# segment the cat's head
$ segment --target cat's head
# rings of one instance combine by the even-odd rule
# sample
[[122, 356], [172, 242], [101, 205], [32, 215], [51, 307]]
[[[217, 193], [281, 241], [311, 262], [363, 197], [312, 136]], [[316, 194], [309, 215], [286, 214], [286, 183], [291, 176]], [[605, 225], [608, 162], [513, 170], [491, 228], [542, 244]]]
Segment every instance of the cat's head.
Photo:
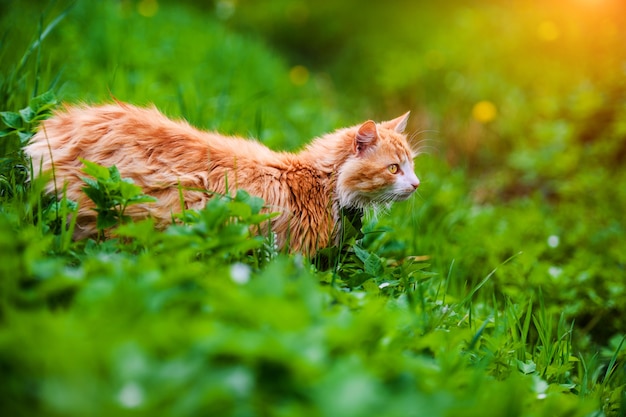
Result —
[[350, 155], [339, 170], [337, 178], [337, 189], [340, 207], [348, 207], [363, 208], [374, 205], [383, 205], [394, 201], [407, 200], [419, 186], [420, 182], [414, 172], [413, 159], [416, 155], [409, 144], [404, 132], [409, 116], [409, 112], [397, 118], [378, 124], [370, 120], [347, 131], [347, 138], [350, 142]]

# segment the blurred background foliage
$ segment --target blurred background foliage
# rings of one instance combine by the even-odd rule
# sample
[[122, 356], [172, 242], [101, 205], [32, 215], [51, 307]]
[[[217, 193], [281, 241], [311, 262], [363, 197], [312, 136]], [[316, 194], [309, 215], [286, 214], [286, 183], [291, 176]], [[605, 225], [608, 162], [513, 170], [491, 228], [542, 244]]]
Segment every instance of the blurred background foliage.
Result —
[[[116, 99], [142, 105], [152, 103], [172, 117], [183, 117], [198, 127], [257, 138], [275, 149], [295, 150], [317, 135], [368, 119], [385, 120], [411, 110], [409, 133], [419, 140], [423, 153], [416, 160], [416, 171], [422, 182], [418, 197], [395, 206], [388, 215], [366, 221], [363, 246], [387, 263], [375, 283], [391, 282], [393, 261], [415, 256], [429, 261], [427, 279], [417, 285], [424, 304], [415, 308], [431, 318], [409, 319], [400, 313], [406, 300], [383, 310], [375, 301], [368, 305], [316, 287], [318, 277], [290, 258], [253, 272], [257, 284], [246, 292], [232, 282], [200, 281], [189, 276], [230, 276], [232, 265], [222, 262], [201, 264], [186, 250], [167, 262], [146, 255], [136, 262], [132, 250], [88, 245], [50, 259], [40, 254], [56, 252], [53, 236], [38, 240], [37, 230], [18, 219], [16, 201], [3, 199], [3, 277], [16, 276], [25, 288], [4, 282], [1, 319], [24, 331], [0, 333], [3, 370], [49, 368], [38, 397], [59, 415], [90, 409], [84, 399], [117, 393], [117, 405], [100, 413], [119, 412], [118, 406], [145, 402], [146, 386], [166, 403], [169, 390], [188, 390], [190, 395], [171, 412], [182, 416], [207, 403], [239, 415], [251, 415], [250, 404], [261, 404], [268, 398], [290, 398], [265, 413], [307, 415], [308, 403], [325, 415], [366, 415], [383, 410], [383, 399], [398, 394], [387, 415], [404, 415], [409, 402], [440, 416], [480, 410], [481, 415], [503, 415], [509, 410], [535, 410], [537, 415], [588, 415], [585, 374], [600, 384], [610, 357], [619, 351], [621, 383], [626, 380], [620, 336], [626, 333], [626, 74], [626, 4], [620, 0], [357, 1], [271, 0], [166, 1], [138, 0], [64, 2], [0, 0], [0, 110], [22, 110], [32, 97], [52, 88], [62, 101], [94, 103]], [[540, 408], [535, 399], [544, 394], [532, 371], [505, 379], [518, 365], [501, 359], [512, 351], [521, 362], [543, 362], [542, 378], [562, 389], [573, 380], [582, 403], [566, 396], [549, 398]], [[497, 319], [480, 354], [466, 356], [475, 367], [457, 367], [460, 341], [473, 338], [472, 316]], [[542, 329], [554, 328], [554, 347], [569, 334], [558, 318], [572, 324], [572, 361], [567, 354], [562, 369], [541, 355], [551, 350], [542, 341]], [[503, 317], [523, 319], [526, 306], [538, 317], [556, 317], [551, 325], [539, 321], [529, 326], [527, 352], [507, 339], [518, 324], [503, 324]], [[44, 309], [34, 315], [10, 308], [17, 290], [20, 306], [39, 302], [64, 306], [64, 294], [77, 292], [73, 315], [58, 315]], [[8, 137], [2, 144], [2, 179], [15, 183], [13, 157], [21, 146]], [[626, 403], [621, 390], [601, 391], [605, 415], [623, 415]], [[76, 341], [76, 366], [66, 366], [65, 342], [45, 352], [38, 349], [58, 337]], [[38, 384], [23, 373], [20, 380], [4, 381], [4, 393], [24, 395], [22, 388]], [[96, 385], [82, 384], [88, 376], [81, 368], [106, 374]], [[294, 318], [286, 324], [272, 321], [272, 315], [245, 313], [249, 309]], [[157, 238], [143, 249], [161, 255], [164, 243]], [[332, 312], [314, 309], [328, 299], [340, 300]], [[30, 292], [33, 277], [47, 283], [40, 294]], [[463, 317], [467, 293], [472, 293], [469, 323]], [[342, 389], [352, 392], [343, 403], [331, 394]], [[410, 337], [415, 322], [424, 338], [417, 342]], [[126, 306], [108, 322], [104, 317], [120, 307], [108, 298]], [[200, 374], [194, 366], [215, 371], [212, 377]], [[59, 386], [80, 394], [59, 396]], [[143, 339], [127, 339], [134, 330], [143, 332]], [[294, 275], [309, 277], [296, 284], [288, 280]], [[364, 307], [353, 316], [345, 305]], [[407, 352], [428, 352], [427, 357], [406, 356]], [[192, 330], [176, 325], [182, 316]], [[450, 314], [445, 303], [460, 303]], [[438, 330], [462, 329], [445, 336]], [[480, 389], [495, 393], [482, 399]], [[480, 378], [485, 370], [497, 379]], [[431, 380], [413, 380], [421, 373]], [[123, 283], [129, 273], [137, 279]], [[447, 379], [450, 371], [459, 384]]]
[[[392, 219], [412, 219], [414, 233], [405, 236], [414, 253], [434, 255], [445, 264], [456, 259], [460, 283], [474, 282], [512, 254], [524, 252], [496, 282], [504, 293], [533, 292], [539, 287], [584, 324], [583, 328], [605, 336], [624, 329], [624, 312], [609, 299], [626, 297], [624, 278], [626, 264], [624, 211], [626, 204], [624, 159], [626, 155], [626, 4], [614, 0], [500, 1], [465, 2], [452, 0], [443, 2], [390, 1], [364, 4], [360, 2], [273, 1], [263, 5], [250, 1], [215, 1], [216, 15], [236, 30], [255, 35], [279, 49], [293, 68], [305, 67], [319, 86], [332, 85], [339, 108], [351, 122], [370, 117], [380, 119], [412, 110], [410, 130], [419, 136], [428, 155], [417, 159], [417, 170], [424, 181], [419, 201], [397, 208], [402, 214]], [[444, 241], [435, 237], [444, 233], [449, 238]]]

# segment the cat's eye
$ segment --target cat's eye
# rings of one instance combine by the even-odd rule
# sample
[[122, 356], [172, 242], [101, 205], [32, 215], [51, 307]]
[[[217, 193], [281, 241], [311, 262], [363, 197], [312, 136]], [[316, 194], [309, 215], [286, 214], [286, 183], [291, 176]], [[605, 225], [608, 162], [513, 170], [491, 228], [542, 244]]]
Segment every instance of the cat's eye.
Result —
[[399, 169], [399, 165], [397, 164], [392, 164], [388, 166], [388, 169], [390, 173], [394, 174], [398, 173]]

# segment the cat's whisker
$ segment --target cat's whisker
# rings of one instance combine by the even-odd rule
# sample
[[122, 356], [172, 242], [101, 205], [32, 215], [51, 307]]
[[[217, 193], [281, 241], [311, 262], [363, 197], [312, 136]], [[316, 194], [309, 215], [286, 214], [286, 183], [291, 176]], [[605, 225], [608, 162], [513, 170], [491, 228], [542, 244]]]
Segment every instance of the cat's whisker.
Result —
[[437, 155], [441, 153], [441, 149], [437, 147], [433, 146], [422, 146], [416, 151], [416, 156], [422, 155], [424, 154], [429, 155], [433, 155], [433, 154]]
[[[426, 134], [426, 133], [439, 135], [439, 131], [435, 130], [419, 130], [421, 131], [416, 131], [407, 136], [407, 141], [411, 144], [415, 142], [418, 136]], [[429, 138], [425, 138], [426, 141]]]
[[440, 151], [437, 146], [440, 142], [440, 140], [429, 138], [425, 138], [418, 141], [412, 140], [410, 143], [412, 149], [415, 157], [421, 154], [425, 153], [429, 154], [428, 150], [432, 149], [433, 151], [432, 153], [439, 153]]
[[[422, 195], [420, 191], [418, 190], [416, 190], [415, 195], [421, 199], [423, 201], [425, 200]], [[415, 202], [415, 199], [412, 199], [412, 202]]]
[[423, 141], [433, 140], [437, 140], [438, 139], [428, 138], [424, 138], [417, 140], [418, 136], [423, 135], [427, 133], [431, 133], [437, 135], [439, 134], [439, 131], [435, 130], [421, 130], [411, 133], [407, 138], [407, 142], [412, 146], [416, 145]]

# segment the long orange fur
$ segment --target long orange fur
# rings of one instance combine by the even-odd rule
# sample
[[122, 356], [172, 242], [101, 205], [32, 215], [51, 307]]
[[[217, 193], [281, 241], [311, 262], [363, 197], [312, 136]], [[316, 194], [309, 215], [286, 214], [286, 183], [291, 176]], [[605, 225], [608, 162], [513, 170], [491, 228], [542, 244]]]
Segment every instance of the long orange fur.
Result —
[[157, 198], [157, 202], [129, 207], [127, 213], [134, 218], [152, 217], [161, 229], [171, 223], [172, 213], [182, 210], [178, 191], [182, 188], [185, 209], [201, 209], [212, 196], [211, 192], [224, 193], [243, 189], [264, 199], [270, 211], [281, 212], [270, 224], [280, 247], [288, 244], [290, 249], [312, 255], [321, 248], [331, 245], [337, 235], [341, 208], [362, 208], [408, 198], [420, 184], [413, 171], [413, 153], [403, 133], [409, 113], [378, 125], [372, 121], [331, 133], [314, 140], [298, 153], [276, 152], [256, 141], [201, 131], [184, 122], [170, 120], [154, 108], [139, 108], [122, 102], [100, 106], [67, 106], [42, 123], [39, 130], [25, 150], [32, 159], [36, 175], [54, 169], [57, 184], [49, 183], [46, 191], [61, 190], [67, 181], [67, 197], [79, 203], [76, 239], [96, 234], [94, 205], [80, 188], [84, 187], [81, 158], [107, 166], [116, 165], [123, 177], [130, 178], [148, 194]]

